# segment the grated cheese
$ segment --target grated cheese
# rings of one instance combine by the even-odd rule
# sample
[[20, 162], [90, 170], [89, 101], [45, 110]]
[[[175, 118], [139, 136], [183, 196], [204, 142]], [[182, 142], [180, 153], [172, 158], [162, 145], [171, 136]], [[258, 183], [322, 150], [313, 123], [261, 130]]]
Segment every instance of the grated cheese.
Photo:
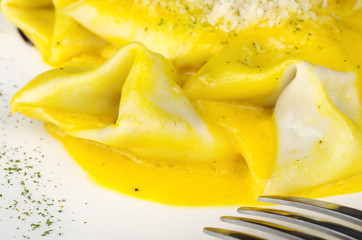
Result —
[[327, 9], [327, 0], [242, 0], [205, 0], [201, 1], [193, 0], [171, 0], [167, 1], [159, 0], [135, 0], [135, 2], [147, 6], [152, 9], [158, 6], [171, 9], [174, 11], [178, 11], [182, 14], [189, 14], [192, 20], [202, 23], [207, 23], [227, 32], [236, 31], [258, 24], [271, 27], [276, 25], [288, 19], [292, 16], [297, 16], [302, 19], [311, 19], [315, 20], [317, 16], [313, 10], [317, 7], [320, 9]]

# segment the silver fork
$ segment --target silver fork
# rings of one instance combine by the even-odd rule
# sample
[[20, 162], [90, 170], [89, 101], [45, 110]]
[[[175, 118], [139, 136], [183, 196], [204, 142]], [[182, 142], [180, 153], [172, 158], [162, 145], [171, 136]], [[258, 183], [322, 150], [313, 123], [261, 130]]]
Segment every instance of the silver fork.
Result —
[[[284, 196], [260, 196], [257, 201], [278, 204], [314, 211], [343, 221], [350, 224], [348, 226], [320, 218], [312, 217], [305, 215], [282, 210], [257, 207], [240, 207], [237, 211], [242, 214], [250, 215], [269, 218], [294, 224], [324, 233], [339, 239], [347, 239], [362, 240], [362, 211], [356, 209], [333, 203], [317, 200], [305, 198]], [[299, 230], [274, 223], [250, 218], [227, 216], [222, 216], [221, 221], [255, 229], [280, 237], [292, 240], [313, 239], [317, 240], [326, 239]], [[244, 233], [231, 230], [217, 228], [205, 227], [204, 230], [205, 233], [222, 239], [232, 240], [236, 239], [251, 240], [259, 240], [264, 238]], [[351, 224], [356, 226], [350, 226]]]

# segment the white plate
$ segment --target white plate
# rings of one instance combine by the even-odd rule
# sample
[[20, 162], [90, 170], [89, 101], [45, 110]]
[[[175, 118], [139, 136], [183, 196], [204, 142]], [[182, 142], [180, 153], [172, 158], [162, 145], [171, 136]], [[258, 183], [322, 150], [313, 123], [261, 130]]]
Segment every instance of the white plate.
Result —
[[[14, 26], [0, 14], [0, 148], [0, 239], [69, 239], [91, 240], [106, 239], [110, 240], [127, 239], [193, 239], [197, 240], [215, 239], [202, 233], [203, 226], [230, 228], [236, 229], [231, 225], [221, 223], [218, 218], [223, 215], [237, 215], [236, 207], [178, 207], [168, 206], [132, 198], [96, 185], [88, 178], [86, 174], [68, 155], [60, 143], [49, 135], [45, 130], [41, 122], [27, 118], [19, 114], [10, 115], [9, 103], [13, 95], [30, 79], [49, 68], [43, 62], [38, 52], [22, 40]], [[327, 200], [362, 209], [362, 193], [327, 198]]]

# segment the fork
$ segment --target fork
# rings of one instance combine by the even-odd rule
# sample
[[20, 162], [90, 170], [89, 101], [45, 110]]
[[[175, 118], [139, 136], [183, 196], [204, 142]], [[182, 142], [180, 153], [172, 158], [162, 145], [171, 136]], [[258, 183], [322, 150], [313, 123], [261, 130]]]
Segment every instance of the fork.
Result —
[[[356, 209], [333, 203], [324, 201], [298, 197], [282, 196], [271, 196], [262, 196], [258, 198], [258, 201], [269, 203], [279, 204], [299, 208], [316, 212], [341, 220], [349, 224], [349, 226], [344, 225], [330, 221], [328, 221], [323, 218], [310, 217], [305, 215], [282, 210], [257, 207], [240, 207], [237, 211], [242, 214], [274, 219], [290, 223], [321, 232], [339, 239], [355, 239], [362, 240], [362, 211]], [[219, 219], [224, 222], [240, 225], [246, 227], [252, 228], [280, 237], [292, 240], [313, 239], [318, 240], [325, 239], [310, 233], [303, 232], [299, 230], [274, 223], [250, 218], [228, 216], [224, 216]], [[205, 227], [204, 233], [218, 238], [232, 240], [236, 239], [251, 240], [259, 240], [264, 238], [244, 233], [231, 230], [217, 228]], [[356, 226], [351, 227], [351, 224]]]

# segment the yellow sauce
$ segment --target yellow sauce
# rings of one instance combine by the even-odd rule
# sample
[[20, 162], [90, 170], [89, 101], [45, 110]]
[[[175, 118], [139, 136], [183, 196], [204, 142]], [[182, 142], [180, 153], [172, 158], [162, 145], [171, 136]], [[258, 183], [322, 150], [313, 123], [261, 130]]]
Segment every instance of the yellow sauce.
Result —
[[[232, 135], [230, 143], [242, 150], [240, 156], [228, 161], [200, 163], [180, 162], [143, 161], [126, 155], [116, 150], [91, 142], [71, 137], [60, 133], [54, 126], [48, 125], [48, 130], [58, 139], [62, 142], [69, 153], [91, 177], [97, 183], [108, 188], [133, 196], [157, 202], [175, 205], [187, 205], [191, 206], [210, 205], [255, 204], [256, 197], [260, 194], [261, 189], [254, 189], [254, 186], [263, 185], [273, 168], [275, 163], [277, 145], [275, 124], [272, 115], [272, 109], [249, 107], [241, 103], [226, 103], [196, 100], [192, 103], [203, 118], [214, 123]], [[285, 26], [266, 29], [257, 27], [244, 32], [230, 43], [231, 50], [234, 46], [258, 46], [254, 55], [249, 55], [255, 65], [267, 66], [277, 53], [289, 55], [293, 58], [299, 58], [340, 71], [354, 71], [361, 80], [362, 35], [353, 31], [342, 22], [331, 21], [321, 25], [317, 25], [312, 22], [303, 22], [295, 19]], [[361, 190], [360, 185], [362, 176], [356, 176], [349, 179], [342, 179], [338, 182], [300, 193], [303, 196], [319, 197], [352, 192]], [[287, 49], [277, 49], [270, 41], [271, 37], [278, 40], [282, 40]], [[249, 165], [253, 163], [253, 173], [249, 169]], [[354, 24], [358, 25], [358, 17]], [[259, 180], [259, 184], [252, 183]]]
[[[229, 161], [211, 162], [194, 162], [184, 161], [174, 162], [150, 161], [135, 159], [114, 149], [92, 142], [72, 137], [61, 132], [53, 125], [47, 124], [47, 128], [50, 133], [62, 142], [71, 156], [90, 176], [94, 181], [103, 186], [129, 195], [165, 204], [194, 206], [219, 205], [255, 204], [258, 190], [254, 188], [253, 180], [247, 165], [241, 155]], [[240, 135], [249, 138], [243, 140], [249, 143], [256, 143], [261, 135], [265, 135], [265, 145], [270, 145], [269, 149], [258, 152], [258, 144], [248, 149], [250, 154], [255, 154], [262, 159], [275, 150], [275, 142], [269, 141], [275, 133], [274, 126], [270, 111], [258, 110], [253, 108], [237, 107], [232, 105], [228, 107], [223, 104], [210, 102], [199, 103], [196, 107], [202, 112], [207, 112], [211, 109], [223, 107], [224, 112], [215, 111], [220, 114], [209, 115], [217, 121], [224, 120], [234, 126], [240, 127]], [[237, 119], [242, 120], [242, 124], [235, 121], [235, 115], [239, 115]], [[263, 168], [268, 172], [272, 169]], [[276, 157], [272, 155], [268, 158]]]
[[[216, 99], [200, 100], [192, 98], [192, 86], [188, 83], [189, 77], [184, 77], [185, 91], [199, 115], [206, 121], [213, 124], [228, 136], [228, 144], [241, 153], [232, 159], [221, 159], [217, 161], [201, 162], [144, 160], [109, 147], [67, 135], [54, 125], [46, 124], [48, 131], [62, 143], [71, 156], [89, 175], [98, 184], [125, 194], [152, 201], [174, 205], [198, 206], [203, 205], [225, 205], [256, 204], [256, 197], [261, 194], [266, 183], [274, 169], [278, 146], [276, 125], [273, 116], [273, 109], [265, 107], [256, 107], [242, 101], [231, 101]], [[320, 23], [293, 18], [286, 23], [270, 28], [254, 27], [233, 35], [225, 42], [214, 48], [215, 55], [226, 54], [218, 60], [206, 63], [203, 68], [219, 71], [238, 69], [238, 65], [229, 65], [229, 58], [234, 61], [239, 55], [241, 62], [264, 70], [280, 61], [300, 59], [339, 71], [353, 71], [357, 76], [361, 93], [362, 69], [362, 10], [348, 16], [348, 9], [343, 12], [347, 16], [340, 18], [327, 18]], [[302, 192], [298, 195], [310, 197], [319, 197], [361, 191], [362, 174]], [[249, 78], [250, 82], [251, 96], [255, 93], [261, 94], [275, 88], [278, 83], [274, 75], [263, 85], [257, 85], [258, 79]], [[229, 96], [231, 89], [227, 89], [216, 94]], [[207, 96], [200, 87], [196, 95]], [[226, 35], [220, 35], [215, 41], [220, 42]], [[181, 76], [188, 76], [183, 69], [179, 69]], [[176, 67], [185, 65], [174, 61]], [[200, 59], [190, 59], [200, 63]], [[339, 15], [337, 7], [334, 11]], [[205, 40], [200, 36], [200, 41]]]
[[[96, 143], [72, 137], [61, 132], [52, 125], [46, 124], [47, 130], [62, 143], [70, 155], [89, 175], [91, 179], [101, 186], [135, 197], [160, 203], [181, 206], [250, 205], [258, 205], [257, 198], [260, 194], [259, 190], [254, 188], [255, 184], [245, 160], [241, 156], [228, 163], [224, 163], [156, 162], [143, 162], [116, 150]], [[227, 107], [223, 106], [223, 114], [210, 114], [218, 120], [225, 120], [235, 127], [239, 126], [239, 135], [244, 141], [245, 145], [250, 147], [242, 154], [247, 157], [253, 156], [254, 164], [261, 164], [255, 168], [260, 169], [259, 176], [267, 176], [272, 169], [270, 165], [275, 157], [277, 142], [270, 140], [275, 138], [276, 130], [270, 111], [246, 109], [231, 105]], [[314, 189], [309, 189], [296, 195], [299, 196], [316, 198], [356, 192], [361, 191], [362, 174], [347, 179], [343, 179]], [[203, 105], [203, 111], [221, 107], [219, 103], [205, 102], [198, 105]], [[237, 122], [235, 118], [236, 113], [241, 121]]]

